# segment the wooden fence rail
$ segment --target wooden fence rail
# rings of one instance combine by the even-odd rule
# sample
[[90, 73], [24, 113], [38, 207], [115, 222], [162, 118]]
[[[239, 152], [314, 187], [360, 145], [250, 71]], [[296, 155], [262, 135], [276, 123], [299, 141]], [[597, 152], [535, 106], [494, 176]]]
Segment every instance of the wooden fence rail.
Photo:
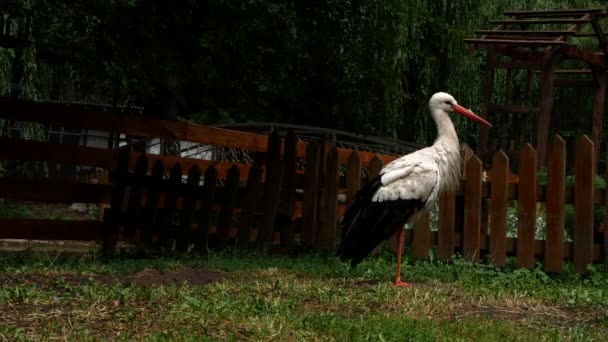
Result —
[[[1, 105], [11, 109], [0, 116], [15, 119], [103, 128], [146, 135], [154, 134], [261, 151], [250, 165], [140, 153], [122, 149], [117, 151], [0, 137], [0, 160], [18, 160], [75, 164], [111, 170], [110, 184], [88, 184], [70, 181], [0, 177], [0, 198], [67, 203], [105, 203], [104, 221], [65, 221], [32, 219], [0, 218], [0, 238], [79, 240], [102, 241], [104, 252], [111, 255], [118, 240], [131, 242], [142, 248], [175, 248], [179, 250], [235, 247], [242, 250], [255, 249], [263, 253], [336, 248], [340, 234], [340, 218], [360, 187], [380, 172], [382, 166], [396, 158], [337, 148], [329, 141], [301, 144], [292, 132], [282, 137], [276, 132], [267, 136], [164, 121], [112, 117], [105, 122], [93, 116], [76, 119], [76, 112], [65, 113], [55, 109], [56, 116], [42, 115], [42, 108], [29, 103], [29, 112], [16, 112], [19, 107], [10, 102], [0, 100]], [[585, 273], [590, 263], [602, 261], [608, 263], [608, 229], [601, 230], [601, 225], [594, 221], [594, 209], [608, 207], [607, 190], [593, 187], [594, 144], [585, 136], [578, 138], [575, 154], [575, 181], [573, 187], [566, 182], [566, 150], [564, 140], [556, 135], [551, 141], [548, 153], [547, 183], [539, 184], [535, 150], [528, 144], [522, 148], [514, 178], [508, 156], [500, 150], [495, 154], [490, 168], [484, 171], [480, 160], [468, 150], [463, 153], [464, 172], [461, 186], [455, 193], [445, 193], [440, 196], [436, 220], [427, 213], [404, 234], [416, 259], [427, 259], [433, 249], [440, 260], [449, 260], [457, 252], [473, 262], [486, 261], [501, 267], [507, 264], [508, 256], [515, 257], [517, 267], [532, 268], [542, 259], [546, 272], [562, 272], [565, 261], [573, 261], [576, 272]], [[566, 205], [574, 205], [574, 229], [565, 232]], [[297, 157], [306, 161], [303, 170], [296, 169]], [[515, 225], [511, 222], [513, 210], [517, 212]], [[545, 239], [536, 237], [539, 230], [543, 232]], [[437, 227], [431, 227], [431, 221], [438, 221]]]

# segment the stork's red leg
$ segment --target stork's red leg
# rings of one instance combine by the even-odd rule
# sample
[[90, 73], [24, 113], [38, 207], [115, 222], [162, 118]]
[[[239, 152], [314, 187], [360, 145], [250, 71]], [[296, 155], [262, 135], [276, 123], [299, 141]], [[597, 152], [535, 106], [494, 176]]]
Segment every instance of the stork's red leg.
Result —
[[404, 227], [401, 227], [398, 231], [398, 241], [397, 262], [397, 272], [396, 276], [395, 285], [398, 287], [410, 287], [411, 285], [410, 283], [406, 283], [401, 281], [400, 279], [401, 273], [401, 262], [403, 250], [404, 238]]

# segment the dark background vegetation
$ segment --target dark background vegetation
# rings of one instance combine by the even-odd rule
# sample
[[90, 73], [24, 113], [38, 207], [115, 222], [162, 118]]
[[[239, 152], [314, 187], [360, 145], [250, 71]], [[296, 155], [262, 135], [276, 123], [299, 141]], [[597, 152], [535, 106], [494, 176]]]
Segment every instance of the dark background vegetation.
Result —
[[[85, 101], [144, 106], [147, 115], [170, 118], [181, 116], [203, 123], [274, 121], [320, 126], [425, 143], [431, 142], [435, 133], [427, 113], [426, 102], [434, 91], [448, 91], [473, 110], [479, 109], [479, 82], [483, 54], [473, 54], [463, 39], [473, 37], [473, 30], [492, 28], [488, 21], [499, 18], [504, 10], [597, 7], [606, 6], [606, 1], [510, 0], [294, 0], [290, 1], [268, 0], [149, 1], [123, 0], [91, 1], [20, 0], [11, 2], [34, 9], [33, 34], [34, 46], [23, 50], [0, 49], [0, 93], [41, 100]], [[592, 99], [590, 90], [558, 91], [553, 129], [567, 136], [589, 131]], [[477, 124], [457, 120], [462, 139], [475, 146]], [[559, 120], [573, 114], [579, 119], [564, 128]], [[524, 75], [516, 75], [516, 92], [524, 87]]]

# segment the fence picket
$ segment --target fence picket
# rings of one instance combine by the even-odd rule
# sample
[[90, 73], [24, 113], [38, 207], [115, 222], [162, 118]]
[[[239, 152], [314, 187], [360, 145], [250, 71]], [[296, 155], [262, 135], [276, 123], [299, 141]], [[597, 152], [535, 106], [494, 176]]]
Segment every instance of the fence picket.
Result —
[[489, 250], [491, 262], [495, 265], [502, 267], [506, 266], [507, 256], [507, 216], [509, 176], [509, 157], [500, 149], [494, 156], [492, 163], [491, 198], [490, 231], [490, 239]]
[[274, 236], [276, 216], [278, 211], [280, 198], [281, 188], [283, 183], [284, 169], [285, 163], [280, 159], [281, 140], [278, 131], [274, 130], [271, 134], [268, 140], [268, 152], [266, 163], [266, 167], [267, 171], [266, 175], [264, 193], [264, 200], [262, 214], [256, 242], [257, 246], [259, 252], [265, 253], [269, 252]]
[[456, 198], [454, 192], [443, 192], [440, 197], [439, 202], [439, 217], [438, 240], [438, 257], [440, 260], [447, 261], [451, 259], [454, 253], [454, 247], [455, 243], [454, 239], [455, 235], [455, 209]]
[[482, 162], [474, 155], [468, 159], [465, 165], [464, 210], [463, 251], [464, 258], [471, 261], [478, 261], [480, 257], [481, 214], [481, 199], [482, 171]]
[[232, 221], [234, 208], [236, 203], [237, 193], [240, 183], [240, 169], [235, 163], [229, 170], [227, 176], [223, 200], [218, 219], [217, 236], [218, 240], [222, 247], [229, 241], [230, 231]]
[[419, 259], [426, 259], [429, 257], [429, 253], [431, 245], [430, 216], [430, 211], [426, 210], [424, 212], [419, 214], [413, 224], [413, 252], [414, 258]]
[[176, 249], [179, 251], [186, 251], [189, 243], [192, 229], [193, 215], [195, 208], [201, 173], [200, 169], [196, 164], [190, 168], [186, 184], [187, 184], [185, 191], [180, 225], [177, 229], [176, 236]]
[[303, 215], [302, 232], [302, 243], [305, 249], [308, 249], [316, 246], [316, 236], [318, 208], [319, 184], [320, 158], [320, 145], [315, 142], [309, 142], [306, 151], [306, 161], [304, 181]]
[[131, 237], [135, 236], [136, 229], [139, 224], [140, 220], [138, 215], [140, 210], [141, 202], [147, 169], [148, 169], [148, 159], [144, 154], [137, 159], [135, 172], [130, 183], [131, 187], [128, 203], [125, 231], [125, 235]]
[[324, 210], [323, 214], [325, 218], [321, 227], [319, 246], [323, 248], [335, 248], [337, 235], [337, 217], [338, 191], [339, 165], [338, 152], [336, 147], [332, 147], [328, 152], [326, 160], [324, 202]]
[[576, 144], [575, 167], [575, 214], [574, 239], [574, 268], [576, 272], [584, 274], [588, 272], [587, 265], [591, 264], [593, 260], [593, 195], [594, 159], [593, 155], [594, 151], [594, 146], [592, 141], [586, 136], [582, 136], [577, 139]]
[[346, 202], [345, 204], [346, 208], [350, 207], [354, 199], [354, 198], [361, 186], [361, 179], [362, 165], [360, 156], [357, 151], [353, 151], [349, 157], [347, 162], [346, 181]]
[[164, 167], [162, 161], [158, 160], [153, 165], [151, 178], [148, 187], [147, 185], [148, 194], [146, 201], [146, 205], [145, 214], [142, 218], [143, 223], [142, 232], [142, 242], [139, 247], [143, 249], [150, 247], [153, 239], [153, 235], [157, 232], [158, 224], [157, 220], [158, 214], [158, 206], [160, 198], [161, 189], [161, 185], [163, 181]]
[[[383, 163], [382, 159], [375, 155], [370, 161], [367, 167], [368, 172], [367, 179], [366, 183], [371, 181], [371, 180], [379, 175], [381, 170], [383, 167]], [[397, 247], [397, 241], [396, 236], [391, 237], [390, 241], [390, 245], [391, 251], [396, 252], [397, 250], [396, 245]], [[373, 254], [379, 254], [381, 250], [381, 246], [379, 245], [374, 249]]]
[[544, 258], [544, 268], [546, 272], [560, 272], [563, 270], [564, 258], [564, 222], [565, 216], [564, 209], [565, 205], [566, 173], [566, 146], [564, 141], [559, 135], [555, 135], [550, 142], [548, 149], [548, 188], [552, 192], [547, 196], [546, 209], [546, 234]]
[[201, 189], [201, 200], [198, 224], [198, 233], [195, 239], [199, 252], [206, 252], [209, 247], [209, 230], [211, 223], [212, 209], [216, 191], [218, 174], [217, 169], [213, 166], [209, 166], [205, 172], [203, 185]]
[[104, 233], [102, 250], [105, 257], [111, 257], [113, 253], [118, 240], [118, 235], [120, 222], [120, 218], [125, 209], [123, 205], [128, 180], [129, 150], [125, 148], [119, 150], [117, 166], [113, 179], [113, 186], [111, 204], [110, 210], [106, 218], [104, 216]]
[[529, 144], [525, 144], [522, 148], [520, 153], [519, 170], [518, 212], [517, 258], [517, 268], [524, 268], [533, 269], [535, 264], [535, 252], [534, 247], [536, 224], [536, 200], [537, 184], [536, 180], [537, 160], [537, 154], [533, 147]]
[[277, 219], [277, 227], [280, 232], [280, 243], [283, 248], [287, 248], [293, 240], [294, 236], [294, 228], [293, 215], [295, 211], [296, 197], [296, 184], [297, 138], [293, 130], [290, 130], [287, 135], [284, 141], [284, 154], [283, 159], [285, 164], [284, 169], [283, 183], [280, 204]]
[[257, 157], [249, 171], [245, 201], [240, 217], [238, 237], [237, 242], [237, 246], [240, 250], [244, 250], [249, 247], [251, 239], [251, 231], [254, 225], [255, 217], [258, 208], [258, 204], [263, 190], [262, 183], [262, 175], [263, 171], [261, 161]]
[[173, 242], [175, 235], [175, 227], [178, 220], [179, 211], [177, 209], [177, 201], [179, 194], [179, 188], [181, 184], [181, 179], [183, 171], [180, 164], [176, 163], [171, 169], [168, 184], [164, 206], [164, 213], [162, 223], [160, 226], [159, 236], [159, 240], [161, 247], [170, 248]]

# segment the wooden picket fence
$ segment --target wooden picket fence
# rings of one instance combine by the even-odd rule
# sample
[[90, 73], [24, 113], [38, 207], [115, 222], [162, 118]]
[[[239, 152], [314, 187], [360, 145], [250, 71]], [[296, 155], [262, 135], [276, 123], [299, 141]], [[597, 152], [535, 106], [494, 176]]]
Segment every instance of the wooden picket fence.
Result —
[[[59, 180], [0, 178], [0, 197], [47, 202], [101, 204], [106, 208], [103, 221], [80, 221], [12, 218], [0, 218], [0, 239], [79, 240], [100, 241], [107, 255], [114, 251], [117, 241], [130, 242], [142, 247], [187, 249], [234, 248], [283, 253], [335, 248], [339, 240], [339, 220], [359, 188], [396, 157], [338, 148], [329, 139], [319, 142], [299, 142], [293, 133], [266, 135], [228, 130], [179, 122], [138, 118], [109, 112], [97, 112], [80, 108], [0, 98], [0, 118], [43, 123], [58, 126], [104, 130], [137, 137], [166, 138], [255, 151], [257, 157], [252, 165], [133, 152], [127, 148], [115, 150], [56, 144], [0, 137], [0, 160], [26, 160], [90, 166], [111, 171], [110, 184]], [[548, 155], [548, 184], [538, 184], [536, 153], [529, 144], [521, 150], [516, 176], [511, 171], [508, 158], [501, 150], [495, 155], [491, 168], [484, 171], [480, 160], [469, 150], [463, 150], [464, 168], [462, 184], [458, 192], [442, 194], [438, 204], [439, 226], [431, 228], [429, 215], [422, 216], [405, 235], [416, 259], [427, 259], [432, 251], [442, 260], [450, 260], [457, 252], [472, 261], [486, 260], [498, 266], [505, 266], [508, 256], [516, 257], [518, 267], [533, 268], [537, 260], [544, 260], [544, 269], [550, 272], [562, 272], [565, 261], [573, 261], [576, 272], [586, 273], [588, 263], [608, 261], [608, 229], [594, 227], [593, 214], [594, 206], [608, 206], [606, 189], [594, 189], [594, 144], [585, 136], [579, 138], [576, 148], [575, 186], [566, 186], [566, 148], [563, 140], [557, 136], [552, 139]], [[572, 242], [564, 239], [565, 204], [575, 204], [575, 226]], [[518, 223], [517, 238], [507, 237], [507, 208], [517, 201]], [[535, 240], [537, 204], [545, 205], [546, 240]], [[298, 159], [304, 162], [304, 169], [297, 169]]]

